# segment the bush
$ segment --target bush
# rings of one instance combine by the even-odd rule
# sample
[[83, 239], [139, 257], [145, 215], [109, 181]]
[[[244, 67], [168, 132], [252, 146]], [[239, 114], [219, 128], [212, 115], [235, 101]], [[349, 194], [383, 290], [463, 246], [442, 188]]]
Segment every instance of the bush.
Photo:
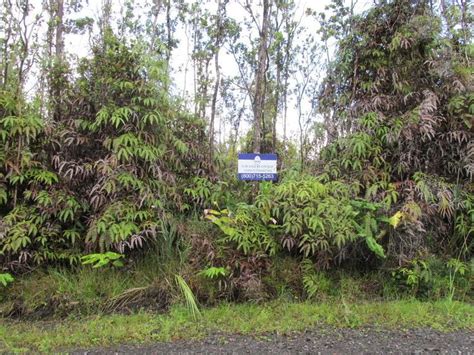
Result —
[[230, 245], [244, 255], [264, 255], [271, 256], [284, 252], [314, 259], [320, 267], [327, 269], [336, 263], [340, 263], [351, 255], [366, 256], [370, 250], [379, 258], [385, 258], [384, 250], [379, 243], [389, 227], [391, 220], [384, 216], [383, 205], [356, 198], [354, 191], [355, 187], [338, 181], [323, 184], [314, 176], [289, 176], [278, 185], [262, 183], [254, 204], [239, 203], [233, 208], [219, 211], [207, 210], [207, 216], [223, 233], [218, 242], [221, 246]]

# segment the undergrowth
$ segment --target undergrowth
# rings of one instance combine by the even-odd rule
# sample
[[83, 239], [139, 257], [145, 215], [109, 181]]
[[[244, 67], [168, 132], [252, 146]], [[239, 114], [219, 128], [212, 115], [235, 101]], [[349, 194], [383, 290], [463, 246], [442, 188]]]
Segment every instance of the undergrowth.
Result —
[[104, 315], [81, 319], [71, 319], [55, 324], [48, 322], [20, 323], [0, 321], [0, 351], [15, 352], [41, 351], [45, 352], [71, 349], [109, 346], [119, 344], [139, 344], [161, 341], [172, 341], [180, 339], [198, 339], [217, 333], [237, 333], [245, 335], [257, 335], [271, 332], [281, 334], [308, 329], [319, 325], [354, 328], [368, 326], [391, 329], [429, 327], [443, 331], [449, 331], [463, 329], [474, 330], [474, 306], [465, 303], [441, 301], [428, 303], [414, 300], [360, 303], [345, 303], [343, 308], [337, 301], [318, 303], [292, 303], [281, 301], [276, 301], [259, 305], [254, 303], [236, 304], [221, 304], [220, 306], [203, 310], [200, 317], [196, 318], [183, 306], [174, 306], [167, 315], [159, 315], [143, 312], [127, 316], [121, 315]]
[[[239, 300], [240, 294], [232, 295], [232, 280], [227, 269], [214, 267], [198, 271], [199, 266], [192, 267], [177, 256], [170, 256], [165, 260], [151, 253], [124, 268], [109, 267], [96, 269], [86, 265], [76, 268], [53, 268], [24, 275], [0, 292], [0, 317], [28, 320], [61, 319], [111, 313], [133, 314], [139, 311], [166, 312], [171, 306], [185, 302], [196, 318], [199, 314], [199, 308]], [[308, 301], [317, 302], [337, 302], [392, 301], [414, 299], [434, 301], [445, 300], [472, 301], [472, 264], [461, 274], [456, 274], [442, 261], [435, 259], [422, 262], [423, 268], [419, 268], [420, 262], [390, 271], [356, 272], [348, 268], [330, 272], [317, 270], [307, 259], [300, 262], [291, 257], [274, 257], [270, 265], [260, 276], [260, 283], [248, 283], [246, 292], [253, 296], [246, 301], [259, 302], [277, 300], [288, 302]]]

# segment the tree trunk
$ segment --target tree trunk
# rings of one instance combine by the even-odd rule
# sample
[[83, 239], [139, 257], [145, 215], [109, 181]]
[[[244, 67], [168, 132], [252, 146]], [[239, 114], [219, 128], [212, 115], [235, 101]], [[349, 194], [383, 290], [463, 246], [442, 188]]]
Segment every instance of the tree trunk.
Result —
[[209, 156], [210, 164], [212, 165], [213, 156], [214, 148], [214, 129], [216, 110], [217, 98], [219, 90], [220, 80], [219, 55], [220, 48], [221, 44], [222, 30], [222, 21], [221, 17], [222, 13], [222, 4], [221, 0], [218, 0], [216, 24], [217, 28], [217, 33], [215, 41], [215, 48], [214, 61], [216, 77], [214, 89], [211, 106], [211, 112], [209, 132]]
[[164, 87], [166, 92], [167, 91], [169, 90], [170, 72], [170, 65], [172, 46], [172, 33], [171, 10], [171, 0], [167, 0], [166, 5], [166, 18], [167, 40], [167, 49], [165, 58], [166, 62], [166, 69], [167, 75]]
[[153, 13], [152, 30], [150, 42], [151, 43], [150, 50], [152, 52], [156, 50], [157, 34], [158, 19], [160, 12], [162, 4], [162, 0], [153, 0], [153, 4], [154, 6], [152, 10]]
[[288, 103], [288, 89], [289, 73], [291, 61], [291, 51], [293, 39], [295, 28], [291, 24], [289, 14], [286, 14], [285, 23], [285, 29], [288, 36], [285, 46], [284, 72], [283, 100], [284, 104], [283, 129], [283, 140], [286, 144], [287, 136], [287, 125]]
[[64, 27], [63, 21], [64, 13], [64, 0], [57, 0], [56, 6], [57, 4], [56, 21], [56, 60], [60, 61], [63, 59], [64, 47], [64, 41], [63, 37]]
[[[12, 35], [12, 16], [11, 12], [12, 4], [10, 0], [5, 0], [3, 3], [7, 12], [2, 16], [2, 20], [4, 20], [5, 24], [5, 28], [4, 30], [5, 34], [2, 59], [3, 71], [3, 79], [2, 84], [3, 90], [6, 90], [7, 86], [9, 71], [10, 62], [9, 61], [9, 51], [10, 39]], [[7, 21], [8, 18], [8, 23]]]
[[107, 33], [110, 29], [111, 27], [110, 22], [111, 24], [112, 8], [112, 0], [103, 0], [102, 7], [102, 12], [101, 17], [99, 20], [99, 26], [103, 43], [103, 48], [105, 51], [106, 47], [106, 39]]
[[53, 117], [55, 121], [59, 121], [61, 118], [61, 95], [62, 97], [61, 88], [63, 85], [63, 72], [64, 40], [63, 36], [64, 30], [64, 25], [63, 21], [64, 15], [64, 0], [57, 0], [55, 4], [55, 20], [54, 22], [56, 27], [55, 42], [55, 61], [53, 69], [53, 84], [52, 90], [53, 98], [52, 96], [53, 104]]
[[254, 153], [260, 153], [262, 137], [262, 124], [264, 117], [265, 89], [267, 66], [267, 60], [268, 50], [267, 46], [270, 9], [270, 0], [263, 0], [263, 13], [262, 26], [260, 32], [260, 40], [258, 54], [258, 64], [255, 83], [255, 96], [253, 108], [254, 118], [254, 136], [253, 149]]
[[279, 105], [280, 100], [281, 80], [281, 70], [280, 63], [277, 63], [276, 84], [275, 102], [274, 109], [274, 114], [272, 122], [272, 149], [274, 153], [276, 150], [276, 127], [278, 115]]

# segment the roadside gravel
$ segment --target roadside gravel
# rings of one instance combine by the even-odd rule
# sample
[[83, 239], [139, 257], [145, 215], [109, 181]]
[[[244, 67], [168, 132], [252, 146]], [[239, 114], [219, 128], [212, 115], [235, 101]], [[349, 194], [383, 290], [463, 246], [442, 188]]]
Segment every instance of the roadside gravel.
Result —
[[216, 334], [201, 341], [178, 341], [167, 343], [157, 343], [140, 346], [132, 345], [126, 345], [103, 349], [77, 350], [71, 353], [76, 354], [170, 354], [174, 353], [201, 354], [240, 354], [244, 353], [257, 354], [319, 353], [326, 354], [368, 353], [379, 354], [397, 354], [402, 353], [421, 354], [432, 353], [455, 354], [474, 354], [474, 333], [467, 331], [445, 333], [430, 329], [419, 329], [392, 331], [368, 328], [356, 329], [344, 329], [322, 328], [307, 331], [303, 333], [293, 333], [285, 335], [269, 334], [254, 336]]

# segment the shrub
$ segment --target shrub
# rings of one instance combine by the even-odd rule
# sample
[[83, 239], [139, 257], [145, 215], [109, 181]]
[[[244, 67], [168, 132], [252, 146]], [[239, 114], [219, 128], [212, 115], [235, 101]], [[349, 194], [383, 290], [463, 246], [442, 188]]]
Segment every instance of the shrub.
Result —
[[231, 245], [245, 255], [265, 255], [272, 256], [279, 252], [295, 253], [303, 257], [314, 258], [320, 267], [328, 268], [336, 262], [341, 262], [352, 253], [365, 254], [369, 250], [381, 258], [385, 257], [384, 250], [379, 243], [392, 221], [383, 215], [383, 205], [356, 198], [353, 186], [337, 181], [324, 184], [315, 177], [309, 176], [296, 177], [290, 175], [278, 185], [262, 183], [254, 204], [239, 203], [233, 208], [219, 211], [207, 210], [207, 218], [220, 228], [223, 234], [218, 241], [221, 245]]

